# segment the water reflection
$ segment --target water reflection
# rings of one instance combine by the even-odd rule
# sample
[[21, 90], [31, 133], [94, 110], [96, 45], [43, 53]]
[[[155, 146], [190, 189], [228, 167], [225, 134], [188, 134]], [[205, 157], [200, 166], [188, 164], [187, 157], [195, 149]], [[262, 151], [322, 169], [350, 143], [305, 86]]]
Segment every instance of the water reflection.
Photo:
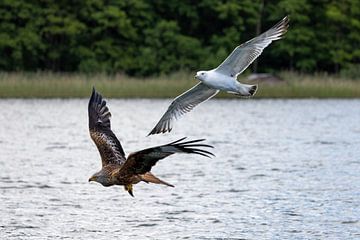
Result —
[[117, 100], [109, 99], [109, 106], [113, 115], [112, 124], [114, 131], [119, 137], [127, 153], [187, 136], [193, 138], [205, 137], [214, 147], [215, 158], [209, 159], [197, 156], [177, 155], [159, 162], [154, 169], [155, 174], [177, 187], [171, 188], [143, 183], [136, 185], [134, 191], [136, 198], [129, 197], [122, 187], [106, 188], [87, 182], [88, 177], [100, 168], [99, 154], [88, 136], [87, 121], [87, 100], [0, 100], [0, 208], [1, 212], [0, 229], [4, 239], [37, 239], [41, 238], [102, 239], [116, 238], [127, 239], [226, 239], [310, 239], [325, 238], [348, 239], [360, 238], [360, 174], [360, 124], [360, 100], [212, 100], [200, 106], [176, 124], [172, 134], [146, 137], [171, 100]]

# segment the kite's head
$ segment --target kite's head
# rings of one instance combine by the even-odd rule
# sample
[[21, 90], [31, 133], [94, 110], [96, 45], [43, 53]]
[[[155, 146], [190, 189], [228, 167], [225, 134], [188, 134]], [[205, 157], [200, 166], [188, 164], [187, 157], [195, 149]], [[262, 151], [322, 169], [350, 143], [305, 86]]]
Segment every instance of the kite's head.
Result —
[[114, 184], [111, 183], [111, 181], [108, 175], [103, 173], [102, 171], [96, 173], [91, 177], [90, 177], [88, 181], [90, 182], [93, 181], [97, 182], [101, 184], [106, 187], [106, 186], [110, 186]]
[[205, 80], [207, 76], [207, 72], [205, 71], [198, 71], [195, 76], [195, 80], [196, 79], [200, 81], [205, 81]]

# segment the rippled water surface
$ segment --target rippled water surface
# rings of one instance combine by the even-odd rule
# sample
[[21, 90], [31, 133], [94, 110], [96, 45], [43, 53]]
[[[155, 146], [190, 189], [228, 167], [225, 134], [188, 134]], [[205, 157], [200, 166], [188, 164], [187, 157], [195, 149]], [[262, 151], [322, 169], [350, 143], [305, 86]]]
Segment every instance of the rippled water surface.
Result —
[[99, 156], [94, 144], [90, 140], [87, 127], [87, 99], [77, 100], [0, 100], [0, 229], [1, 239], [214, 239], [360, 239], [360, 100], [212, 100], [200, 106], [176, 123], [174, 131], [166, 135], [146, 137], [171, 100], [121, 100], [109, 99], [108, 103], [113, 116], [112, 127], [122, 143], [126, 153], [171, 141], [184, 136], [191, 138], [204, 138], [216, 148], [212, 150], [217, 157], [210, 159], [195, 155], [175, 155], [161, 161], [152, 169], [155, 174], [177, 187], [173, 188], [142, 183], [137, 184], [134, 189], [135, 198], [130, 197], [120, 186], [105, 188], [94, 182], [89, 183], [88, 178], [100, 168]]

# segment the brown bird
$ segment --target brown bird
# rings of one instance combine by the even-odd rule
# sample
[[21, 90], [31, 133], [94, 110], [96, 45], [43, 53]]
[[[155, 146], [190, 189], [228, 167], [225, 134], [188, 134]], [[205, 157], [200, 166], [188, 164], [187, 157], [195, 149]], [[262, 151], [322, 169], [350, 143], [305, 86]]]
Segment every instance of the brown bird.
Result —
[[93, 88], [92, 94], [88, 105], [89, 125], [90, 135], [99, 150], [102, 161], [102, 169], [91, 177], [89, 181], [96, 181], [106, 187], [114, 185], [123, 185], [126, 191], [133, 197], [133, 184], [137, 184], [141, 181], [148, 183], [163, 184], [174, 188], [174, 186], [158, 178], [151, 173], [151, 169], [158, 161], [175, 153], [189, 153], [198, 154], [206, 157], [215, 156], [210, 152], [197, 147], [204, 147], [213, 148], [212, 146], [200, 143], [205, 139], [200, 139], [189, 141], [183, 141], [185, 138], [160, 146], [150, 148], [132, 153], [126, 159], [124, 151], [119, 141], [111, 129], [110, 122], [111, 115], [105, 101], [99, 93]]

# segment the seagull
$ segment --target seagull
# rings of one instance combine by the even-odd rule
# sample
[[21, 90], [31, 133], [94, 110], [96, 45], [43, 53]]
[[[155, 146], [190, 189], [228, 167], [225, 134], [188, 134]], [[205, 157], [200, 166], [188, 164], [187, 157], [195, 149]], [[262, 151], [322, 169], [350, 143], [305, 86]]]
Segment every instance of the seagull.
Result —
[[174, 186], [158, 178], [150, 172], [153, 166], [160, 160], [176, 153], [181, 153], [196, 154], [208, 157], [214, 156], [211, 152], [198, 148], [201, 147], [213, 148], [212, 146], [201, 143], [206, 139], [200, 139], [189, 141], [183, 141], [187, 138], [182, 138], [176, 141], [163, 145], [146, 149], [129, 154], [126, 159], [125, 153], [119, 141], [111, 129], [110, 122], [111, 113], [106, 105], [106, 102], [98, 92], [93, 88], [92, 94], [88, 105], [89, 127], [90, 136], [97, 147], [101, 157], [102, 163], [102, 169], [89, 178], [89, 182], [94, 181], [99, 183], [106, 187], [114, 185], [123, 185], [126, 191], [133, 197], [133, 185], [142, 181], [148, 183], [163, 184], [174, 188]]
[[257, 85], [253, 85], [243, 84], [237, 81], [237, 77], [254, 61], [271, 42], [282, 38], [283, 35], [287, 32], [289, 20], [288, 15], [267, 31], [256, 37], [236, 47], [233, 51], [217, 68], [207, 71], [198, 71], [196, 74], [195, 79], [199, 80], [199, 83], [187, 91], [175, 98], [157, 124], [148, 135], [170, 132], [173, 126], [173, 121], [177, 119], [184, 114], [190, 111], [199, 104], [215, 96], [220, 90], [241, 96], [246, 96], [248, 97], [254, 95], [257, 89]]

